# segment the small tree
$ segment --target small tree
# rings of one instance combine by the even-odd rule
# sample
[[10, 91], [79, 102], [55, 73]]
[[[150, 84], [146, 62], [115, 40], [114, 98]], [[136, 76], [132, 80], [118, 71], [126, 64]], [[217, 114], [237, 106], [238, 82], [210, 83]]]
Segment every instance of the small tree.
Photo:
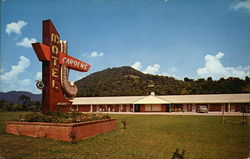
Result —
[[2, 100], [0, 102], [0, 111], [7, 111], [10, 105], [10, 103], [6, 101]]
[[23, 106], [20, 104], [11, 104], [12, 110], [13, 111], [19, 111], [23, 110]]
[[208, 77], [207, 80], [208, 81], [212, 82], [213, 81], [212, 77]]
[[29, 108], [29, 107], [32, 103], [30, 97], [25, 95], [21, 95], [18, 99], [18, 104], [24, 105], [23, 106], [23, 108], [26, 112]]
[[42, 106], [40, 101], [35, 101], [37, 102], [31, 102], [31, 104], [26, 108], [30, 111], [36, 112], [41, 111], [41, 108]]

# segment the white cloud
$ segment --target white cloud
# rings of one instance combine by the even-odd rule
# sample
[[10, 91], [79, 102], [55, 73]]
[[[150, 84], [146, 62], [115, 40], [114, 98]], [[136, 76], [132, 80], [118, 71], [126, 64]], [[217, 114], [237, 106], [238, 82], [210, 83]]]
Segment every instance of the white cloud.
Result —
[[24, 80], [20, 80], [17, 82], [21, 85], [28, 86], [31, 82], [31, 80], [29, 79], [22, 79]]
[[[20, 90], [24, 90], [29, 91], [29, 87], [31, 83], [31, 80], [26, 78], [27, 79], [19, 79], [19, 75], [20, 75], [27, 70], [26, 69], [30, 66], [30, 60], [27, 58], [23, 56], [21, 56], [20, 55], [18, 64], [16, 65], [11, 66], [11, 70], [8, 72], [4, 73], [1, 75], [0, 76], [1, 82], [1, 87], [2, 91]], [[3, 86], [5, 87], [2, 87]]]
[[247, 0], [243, 2], [238, 2], [231, 5], [231, 9], [232, 8], [235, 10], [244, 9], [248, 11], [250, 14], [250, 1]]
[[15, 33], [19, 35], [21, 34], [21, 30], [26, 24], [27, 26], [27, 22], [23, 21], [19, 21], [17, 22], [13, 22], [9, 24], [6, 25], [6, 33], [8, 34]]
[[77, 81], [87, 76], [85, 75], [77, 75], [74, 81]]
[[90, 55], [90, 57], [97, 57], [98, 55], [98, 53], [94, 51], [94, 53], [93, 51]]
[[142, 71], [143, 73], [156, 74], [158, 71], [159, 73], [160, 65], [158, 64], [150, 65], [149, 64], [143, 72], [142, 69], [142, 63], [140, 61], [136, 61], [132, 66], [131, 64], [131, 67], [139, 71]]
[[37, 72], [35, 78], [37, 80], [42, 80], [42, 72]]
[[103, 56], [104, 54], [102, 51], [99, 55], [99, 56]]
[[249, 73], [248, 67], [244, 67], [240, 66], [236, 67], [224, 67], [220, 60], [224, 55], [224, 53], [219, 52], [214, 56], [210, 55], [206, 55], [204, 59], [205, 59], [205, 66], [197, 69], [197, 74], [201, 77], [205, 77], [205, 78], [209, 77], [213, 77], [213, 79], [219, 79], [222, 77], [226, 78], [230, 77], [234, 77], [245, 78], [245, 76], [249, 76], [250, 71]]
[[150, 66], [146, 66], [148, 67], [143, 71], [144, 73], [155, 74], [159, 71], [160, 67], [160, 65], [158, 64], [154, 64], [153, 66], [149, 65]]
[[22, 56], [18, 58], [20, 59], [19, 60], [18, 65], [15, 65], [11, 66], [11, 70], [10, 71], [5, 73], [2, 76], [1, 74], [1, 79], [4, 80], [10, 80], [17, 77], [19, 74], [24, 72], [26, 68], [28, 68], [30, 65], [30, 60], [27, 58], [23, 56]]
[[134, 63], [131, 67], [135, 69], [140, 71], [142, 68], [142, 66], [141, 62], [138, 61]]
[[100, 57], [104, 55], [104, 53], [102, 52], [99, 53], [95, 51], [93, 51], [90, 55], [91, 58]]
[[173, 77], [177, 78], [175, 74], [176, 72], [177, 74], [178, 70], [176, 67], [171, 67], [170, 70], [169, 68], [167, 72], [164, 72], [158, 75], [165, 76]]
[[36, 39], [34, 38], [29, 39], [25, 37], [21, 42], [17, 42], [16, 44], [17, 46], [21, 46], [25, 47], [30, 48], [32, 47], [31, 43], [35, 43], [36, 41]]
[[165, 72], [163, 73], [158, 75], [165, 76], [170, 76], [167, 72]]
[[131, 64], [131, 67], [139, 71], [142, 71], [144, 73], [153, 74], [157, 74], [163, 76], [171, 76], [175, 77], [174, 73], [175, 74], [178, 70], [176, 67], [171, 67], [173, 68], [168, 69], [168, 71], [163, 73], [159, 73], [160, 71], [161, 66], [159, 64], [149, 65], [148, 65], [144, 71], [142, 68], [142, 63], [140, 61], [136, 61], [132, 66]]
[[175, 73], [179, 70], [175, 67], [172, 67], [170, 70], [171, 73]]

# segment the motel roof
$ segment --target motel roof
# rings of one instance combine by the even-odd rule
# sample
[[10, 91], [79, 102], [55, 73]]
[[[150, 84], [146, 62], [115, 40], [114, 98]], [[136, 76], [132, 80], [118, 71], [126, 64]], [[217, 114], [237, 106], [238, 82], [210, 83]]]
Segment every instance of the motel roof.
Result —
[[143, 96], [127, 96], [107, 97], [78, 97], [74, 98], [73, 103], [73, 105], [91, 105], [112, 104], [169, 104], [173, 103], [171, 104], [198, 103], [204, 104], [207, 103], [250, 103], [250, 94], [209, 94], [205, 95], [163, 95], [159, 96], [155, 95]]
[[119, 96], [115, 97], [78, 97], [74, 98], [73, 103], [73, 105], [77, 105], [79, 104], [83, 105], [98, 104], [132, 104], [136, 101], [143, 98], [148, 97], [146, 96]]
[[135, 104], [169, 104], [172, 102], [170, 102], [166, 99], [164, 99], [160, 97], [152, 95], [148, 95], [150, 96], [147, 96], [132, 103]]
[[250, 94], [212, 94], [208, 95], [177, 95], [161, 96], [163, 99], [171, 101], [173, 103], [180, 103], [178, 104], [185, 103], [249, 103], [250, 101]]

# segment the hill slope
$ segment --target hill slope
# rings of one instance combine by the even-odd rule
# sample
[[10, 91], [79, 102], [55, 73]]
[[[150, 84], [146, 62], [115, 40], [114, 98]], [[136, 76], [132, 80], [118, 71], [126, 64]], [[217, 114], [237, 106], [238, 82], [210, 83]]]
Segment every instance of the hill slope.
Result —
[[81, 79], [76, 82], [76, 84], [79, 90], [77, 96], [121, 96], [144, 95], [148, 95], [153, 90], [157, 95], [178, 94], [196, 94], [229, 93], [243, 93], [250, 92], [250, 82], [248, 77], [244, 80], [236, 78], [221, 79], [217, 81], [213, 81], [212, 78], [208, 78], [207, 80], [203, 79], [194, 80], [186, 78], [185, 77], [185, 81], [180, 80], [176, 80], [175, 78], [164, 76], [145, 74], [130, 67], [125, 66], [123, 67], [111, 68], [98, 72], [94, 73]]
[[12, 91], [8, 92], [5, 92], [7, 93], [1, 92], [0, 93], [0, 100], [8, 101], [8, 102], [12, 103], [16, 103], [18, 102], [18, 98], [22, 95], [25, 95], [30, 97], [31, 99], [31, 101], [41, 101], [42, 97], [42, 95], [40, 94], [33, 94], [29, 92], [21, 91]]

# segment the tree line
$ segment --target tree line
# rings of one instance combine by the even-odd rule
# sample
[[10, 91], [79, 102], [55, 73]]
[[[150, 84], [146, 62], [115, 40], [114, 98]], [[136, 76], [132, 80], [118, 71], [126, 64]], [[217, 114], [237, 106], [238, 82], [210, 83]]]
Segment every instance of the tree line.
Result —
[[42, 107], [41, 101], [32, 101], [30, 97], [25, 95], [21, 95], [20, 97], [19, 95], [18, 101], [17, 103], [13, 103], [3, 100], [0, 101], [0, 111], [40, 111]]

